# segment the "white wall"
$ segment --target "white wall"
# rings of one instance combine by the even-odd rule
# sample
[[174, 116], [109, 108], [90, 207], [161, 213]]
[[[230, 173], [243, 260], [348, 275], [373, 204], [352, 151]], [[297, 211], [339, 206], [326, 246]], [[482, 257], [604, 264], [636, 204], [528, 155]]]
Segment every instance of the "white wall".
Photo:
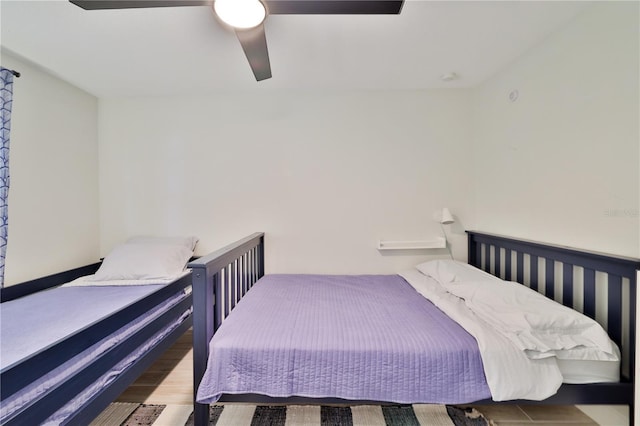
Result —
[[[524, 55], [516, 62], [477, 89], [474, 104], [476, 222], [472, 225], [480, 230], [611, 253], [638, 257], [640, 253], [639, 186], [639, 4], [635, 2], [602, 2], [588, 9], [567, 27]], [[509, 92], [519, 90], [517, 102], [509, 102]]]
[[195, 234], [201, 238], [199, 253], [216, 249], [254, 231], [266, 231], [267, 272], [372, 273], [393, 272], [412, 265], [430, 255], [447, 256], [446, 250], [381, 255], [375, 247], [378, 239], [429, 239], [442, 234], [438, 224], [431, 218], [434, 211], [446, 205], [460, 220], [450, 229], [456, 257], [466, 259], [464, 220], [470, 213], [470, 187], [465, 171], [470, 165], [470, 101], [466, 90], [418, 92], [275, 92], [219, 94], [214, 96], [101, 100], [99, 106], [100, 139], [101, 251], [104, 255], [115, 244], [133, 234]]
[[99, 250], [97, 148], [97, 102], [96, 98], [10, 54], [3, 51], [1, 60], [4, 67], [18, 70], [22, 76], [14, 80], [14, 91], [11, 127], [10, 166], [11, 184], [9, 194], [9, 228], [5, 275], [5, 286], [98, 261]]

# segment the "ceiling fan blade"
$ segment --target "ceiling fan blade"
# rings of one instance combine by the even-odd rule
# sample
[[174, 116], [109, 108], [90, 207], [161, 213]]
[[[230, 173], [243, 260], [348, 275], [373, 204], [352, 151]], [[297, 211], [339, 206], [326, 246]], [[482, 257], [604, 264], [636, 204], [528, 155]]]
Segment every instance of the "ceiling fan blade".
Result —
[[212, 4], [212, 0], [68, 0], [72, 3], [86, 10], [115, 9], [142, 8], [168, 7], [189, 6], [203, 6]]
[[236, 29], [236, 34], [247, 58], [257, 81], [267, 79], [272, 77], [266, 39], [264, 25], [262, 24], [254, 28], [242, 30]]
[[403, 6], [404, 0], [265, 0], [269, 14], [371, 14], [399, 14]]

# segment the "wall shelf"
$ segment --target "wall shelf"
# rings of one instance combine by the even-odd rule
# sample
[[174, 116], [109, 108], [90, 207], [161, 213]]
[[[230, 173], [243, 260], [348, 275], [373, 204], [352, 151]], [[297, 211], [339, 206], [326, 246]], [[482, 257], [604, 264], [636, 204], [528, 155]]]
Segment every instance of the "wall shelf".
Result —
[[432, 240], [406, 241], [399, 241], [379, 240], [377, 250], [412, 250], [433, 249], [446, 248], [446, 239], [442, 237], [438, 237]]

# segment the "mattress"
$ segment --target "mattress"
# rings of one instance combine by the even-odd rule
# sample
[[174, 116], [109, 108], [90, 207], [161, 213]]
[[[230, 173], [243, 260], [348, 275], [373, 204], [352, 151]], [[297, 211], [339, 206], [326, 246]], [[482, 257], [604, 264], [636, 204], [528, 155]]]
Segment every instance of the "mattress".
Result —
[[3, 370], [20, 361], [26, 357], [52, 345], [85, 327], [101, 320], [118, 310], [140, 299], [162, 287], [157, 285], [147, 286], [115, 287], [106, 286], [87, 287], [57, 287], [4, 303], [0, 312], [1, 345], [0, 350], [0, 368]]
[[[19, 362], [24, 358], [57, 342], [71, 334], [106, 317], [124, 307], [163, 287], [163, 285], [147, 285], [143, 286], [111, 287], [105, 286], [79, 287], [60, 287], [44, 291], [2, 304], [1, 317], [1, 331], [2, 369], [7, 368]], [[3, 422], [32, 401], [59, 383], [81, 370], [99, 354], [116, 345], [148, 324], [172, 306], [176, 305], [188, 295], [181, 291], [172, 297], [127, 325], [103, 339], [15, 394], [3, 400], [0, 409], [0, 422]], [[94, 386], [93, 393], [117, 377], [117, 372], [124, 368], [120, 365], [100, 383]], [[146, 349], [147, 342], [128, 358], [127, 363], [131, 365]], [[189, 313], [185, 311], [170, 328], [176, 328]], [[164, 330], [150, 340], [158, 339], [171, 330]], [[74, 398], [74, 403], [78, 404], [81, 398]]]
[[611, 382], [620, 382], [620, 367], [621, 361], [583, 360], [569, 360], [557, 359], [558, 366], [563, 377], [563, 383], [572, 384], [602, 383]]
[[204, 403], [216, 402], [222, 394], [254, 393], [275, 397], [299, 396], [317, 398], [335, 398], [403, 403], [464, 403], [490, 398], [478, 346], [474, 338], [397, 275], [382, 276], [268, 275], [258, 281], [224, 321], [211, 341], [209, 363], [197, 393], [197, 401]]

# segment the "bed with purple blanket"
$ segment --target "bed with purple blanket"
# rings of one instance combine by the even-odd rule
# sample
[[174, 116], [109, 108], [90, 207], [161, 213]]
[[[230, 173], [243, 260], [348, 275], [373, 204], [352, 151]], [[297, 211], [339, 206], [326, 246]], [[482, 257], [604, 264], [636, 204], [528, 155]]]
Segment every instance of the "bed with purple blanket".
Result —
[[259, 281], [233, 311], [233, 320], [225, 321], [214, 336], [211, 346], [211, 362], [197, 396], [200, 401], [216, 402], [222, 394], [257, 393], [274, 397], [301, 396], [315, 398], [334, 397], [352, 400], [390, 401], [398, 403], [426, 402], [441, 403], [464, 403], [490, 397], [477, 345], [473, 337], [425, 298], [417, 297], [414, 290], [398, 275], [333, 276], [311, 275], [268, 275]]
[[191, 274], [185, 267], [193, 252], [193, 248], [177, 247], [173, 244], [150, 242], [146, 237], [117, 246], [102, 262], [1, 289], [2, 303], [0, 307], [0, 378], [1, 384], [0, 425], [62, 424], [87, 425], [192, 325]]
[[[192, 263], [194, 300], [194, 345], [195, 425], [206, 425], [210, 403], [227, 402], [327, 404], [331, 403], [441, 403], [624, 404], [633, 408], [633, 387], [635, 347], [635, 272], [640, 264], [637, 260], [602, 255], [477, 233], [469, 233], [471, 266], [454, 262], [432, 263], [421, 269], [388, 276], [264, 275], [264, 235], [259, 232]], [[574, 375], [575, 371], [589, 370], [585, 366], [606, 366], [602, 377]], [[554, 331], [562, 321], [580, 325], [573, 330]], [[491, 292], [497, 295], [495, 307], [483, 308]], [[513, 333], [512, 323], [519, 327], [523, 319], [526, 328]], [[597, 278], [598, 291], [592, 291], [592, 272]], [[543, 267], [554, 271], [538, 278]], [[536, 317], [536, 307], [543, 306], [544, 313]], [[607, 293], [604, 309], [600, 294]]]

